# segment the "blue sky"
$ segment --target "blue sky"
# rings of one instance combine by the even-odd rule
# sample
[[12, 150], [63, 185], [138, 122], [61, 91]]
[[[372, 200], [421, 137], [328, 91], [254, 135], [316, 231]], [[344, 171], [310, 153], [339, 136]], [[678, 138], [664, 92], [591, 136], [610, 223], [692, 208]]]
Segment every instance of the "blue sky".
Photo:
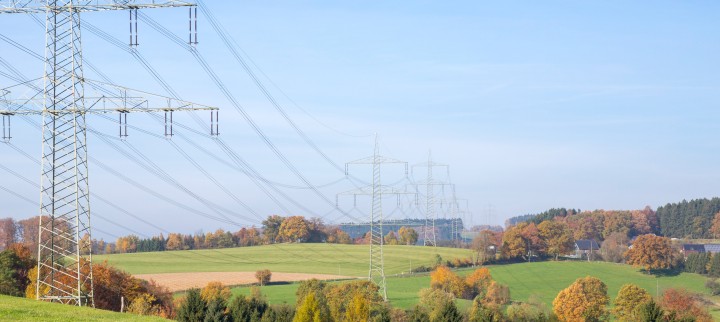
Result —
[[[346, 2], [322, 1], [206, 1], [207, 5], [255, 65], [254, 70], [300, 128], [338, 165], [372, 154], [373, 133], [380, 135], [382, 153], [415, 164], [425, 162], [430, 149], [436, 162], [448, 164], [458, 197], [467, 200], [473, 223], [501, 224], [507, 217], [562, 207], [586, 209], [635, 209], [688, 199], [718, 196], [718, 144], [714, 137], [720, 93], [717, 3], [709, 1], [682, 2], [672, 1], [511, 1], [495, 2], [466, 1]], [[221, 138], [270, 181], [302, 186], [302, 182], [277, 159], [221, 94], [189, 52], [174, 45], [141, 21], [139, 51], [184, 99], [221, 107]], [[332, 182], [344, 176], [303, 142], [233, 59], [201, 13], [199, 50], [253, 119], [300, 172], [315, 185]], [[230, 226], [193, 215], [148, 195], [91, 163], [92, 192], [123, 205], [127, 210], [170, 231], [192, 232]], [[132, 131], [127, 143], [155, 161], [175, 179], [218, 205], [246, 213], [167, 142]], [[168, 95], [129, 54], [84, 31], [85, 58], [97, 66], [116, 83], [154, 93]], [[286, 213], [244, 175], [177, 138], [173, 140], [194, 157], [205, 169], [259, 214]], [[204, 207], [182, 192], [156, 179], [92, 134], [89, 139], [92, 156], [164, 195], [197, 208]], [[354, 187], [347, 180], [320, 189], [326, 200], [305, 189], [276, 188], [330, 221], [347, 221], [347, 217], [331, 210], [337, 193]], [[44, 31], [25, 16], [0, 16], [1, 33], [41, 53]], [[127, 12], [89, 13], [82, 17], [122, 41], [127, 41]], [[31, 78], [42, 76], [42, 64], [0, 41], [0, 55]], [[181, 9], [144, 11], [185, 40], [187, 12]], [[39, 133], [25, 123], [15, 122], [13, 144], [32, 155], [39, 155]], [[0, 190], [0, 216], [23, 218], [37, 211], [34, 206]], [[38, 167], [7, 146], [0, 146], [3, 163], [31, 179], [37, 178]], [[147, 235], [158, 230], [94, 201], [95, 211]], [[2, 185], [37, 200], [37, 190], [1, 170]], [[147, 116], [131, 116], [131, 124], [158, 134], [163, 130]], [[107, 135], [116, 135], [117, 126], [107, 121], [90, 118], [91, 125]], [[208, 139], [196, 136], [194, 140], [225, 161], [231, 160]], [[93, 225], [112, 234], [128, 234], [127, 230], [98, 219]], [[388, 168], [383, 177], [390, 182], [402, 179], [402, 169]], [[404, 215], [393, 210], [395, 201], [388, 199], [384, 210], [397, 220]], [[308, 214], [286, 199], [280, 202], [294, 214]], [[241, 225], [259, 225], [259, 218], [233, 218]], [[206, 132], [186, 116], [178, 116], [178, 121]], [[368, 168], [357, 167], [356, 176], [369, 180]], [[352, 201], [340, 199], [341, 208], [352, 208]], [[0, 88], [14, 84], [0, 75]], [[99, 78], [88, 70], [87, 78]]]

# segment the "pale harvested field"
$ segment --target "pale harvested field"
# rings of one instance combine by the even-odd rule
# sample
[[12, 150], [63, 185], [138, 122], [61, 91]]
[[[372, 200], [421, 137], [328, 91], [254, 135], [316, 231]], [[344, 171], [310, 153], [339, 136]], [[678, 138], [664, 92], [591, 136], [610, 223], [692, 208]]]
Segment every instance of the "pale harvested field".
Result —
[[[239, 285], [257, 283], [255, 276], [255, 272], [191, 272], [187, 273], [169, 273], [147, 274], [137, 274], [132, 276], [146, 280], [153, 280], [159, 284], [168, 287], [171, 292], [183, 291], [192, 288], [202, 288], [210, 282], [218, 281], [226, 285]], [[271, 282], [290, 282], [306, 280], [314, 278], [321, 280], [349, 279], [353, 279], [358, 277], [324, 274], [287, 273], [279, 272], [272, 272]]]

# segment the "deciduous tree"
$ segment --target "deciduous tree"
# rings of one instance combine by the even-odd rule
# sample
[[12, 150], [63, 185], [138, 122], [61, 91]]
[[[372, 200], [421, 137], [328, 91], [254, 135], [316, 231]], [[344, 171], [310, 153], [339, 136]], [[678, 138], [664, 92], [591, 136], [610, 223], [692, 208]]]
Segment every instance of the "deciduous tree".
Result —
[[712, 221], [712, 226], [711, 224], [710, 232], [713, 236], [715, 239], [720, 238], [720, 212], [716, 213]]
[[602, 257], [605, 261], [619, 263], [623, 261], [625, 252], [628, 250], [628, 246], [629, 240], [626, 234], [619, 232], [613, 233], [604, 240], [601, 246], [600, 251]]
[[270, 270], [266, 269], [262, 270], [257, 270], [255, 276], [261, 286], [267, 285], [270, 282], [272, 274]]
[[478, 234], [473, 240], [471, 245], [472, 249], [476, 252], [477, 256], [477, 260], [480, 265], [494, 259], [497, 250], [502, 243], [502, 238], [501, 233], [496, 232], [488, 230], [481, 230]]
[[641, 267], [647, 271], [659, 269], [668, 269], [672, 268], [673, 262], [673, 250], [669, 238], [649, 234], [638, 236], [631, 248], [625, 253], [625, 257], [628, 264]]
[[614, 308], [612, 311], [616, 318], [620, 321], [640, 321], [639, 307], [651, 301], [652, 299], [651, 295], [644, 289], [632, 284], [625, 284], [620, 289], [617, 296], [614, 301]]
[[278, 237], [281, 240], [287, 242], [302, 242], [306, 241], [309, 237], [310, 231], [309, 226], [306, 220], [301, 216], [292, 216], [285, 219], [282, 223], [279, 230]]
[[571, 231], [567, 225], [561, 222], [552, 220], [546, 220], [539, 224], [538, 228], [540, 235], [545, 247], [544, 248], [547, 254], [553, 256], [557, 260], [559, 255], [571, 252], [574, 248], [574, 240]]
[[492, 281], [492, 277], [489, 270], [485, 267], [480, 267], [482, 268], [477, 269], [466, 277], [465, 282], [470, 291], [472, 297], [479, 295], [483, 295], [487, 293], [487, 289]]
[[263, 228], [263, 233], [265, 237], [268, 241], [268, 243], [275, 243], [278, 236], [279, 230], [281, 225], [284, 220], [284, 218], [280, 216], [276, 215], [272, 215], [262, 222]]
[[609, 301], [607, 293], [607, 287], [603, 282], [596, 278], [589, 276], [584, 278], [579, 278], [567, 288], [562, 290], [553, 301], [553, 311], [561, 321], [599, 321], [607, 316], [606, 306]]
[[488, 287], [485, 295], [482, 300], [484, 306], [489, 307], [494, 307], [498, 308], [510, 302], [510, 293], [509, 288], [505, 285], [492, 281]]
[[702, 303], [702, 302], [698, 295], [694, 294], [682, 289], [665, 289], [660, 302], [661, 307], [666, 311], [668, 315], [682, 321], [688, 319], [699, 322], [709, 322], [713, 320], [709, 313]]
[[213, 281], [215, 282], [210, 282], [200, 291], [200, 295], [204, 302], [208, 304], [217, 299], [224, 301], [228, 301], [232, 294], [229, 288], [218, 281]]
[[11, 218], [0, 219], [0, 251], [4, 250], [10, 245], [17, 242], [17, 227], [15, 221]]
[[398, 233], [400, 237], [400, 243], [406, 245], [414, 245], [417, 243], [418, 237], [418, 233], [413, 228], [402, 226], [398, 231]]
[[451, 271], [448, 267], [444, 266], [438, 266], [435, 271], [431, 272], [431, 288], [439, 289], [452, 294], [456, 297], [463, 298], [467, 291], [467, 285], [458, 275]]

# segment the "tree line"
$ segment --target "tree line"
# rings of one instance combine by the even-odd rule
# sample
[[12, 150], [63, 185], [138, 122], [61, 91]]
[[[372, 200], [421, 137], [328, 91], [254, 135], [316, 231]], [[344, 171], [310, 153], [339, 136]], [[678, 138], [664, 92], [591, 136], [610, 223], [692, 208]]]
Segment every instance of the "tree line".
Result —
[[[322, 219], [316, 218], [307, 219], [302, 216], [294, 216], [284, 217], [276, 215], [272, 215], [263, 220], [261, 228], [251, 227], [244, 227], [234, 232], [218, 229], [213, 232], [198, 232], [194, 234], [170, 233], [166, 236], [161, 235], [143, 238], [133, 234], [119, 237], [113, 242], [107, 242], [102, 239], [92, 239], [87, 235], [83, 236], [81, 242], [91, 244], [93, 253], [98, 254], [129, 253], [180, 250], [210, 249], [253, 246], [280, 243], [325, 243], [348, 244], [366, 244], [370, 242], [369, 232], [359, 237], [353, 238], [338, 226], [325, 224]], [[40, 217], [32, 217], [24, 220], [16, 221], [11, 218], [0, 219], [0, 250], [6, 249], [9, 245], [20, 243], [31, 249], [37, 249], [38, 227]], [[417, 243], [418, 233], [413, 228], [401, 226], [395, 231], [389, 230], [384, 238], [385, 244], [396, 245], [413, 245]], [[62, 227], [64, 223], [56, 221], [58, 227]]]
[[[720, 198], [717, 197], [709, 199], [707, 198], [695, 199], [689, 201], [685, 200], [675, 203], [669, 203], [663, 206], [658, 207], [654, 214], [656, 218], [656, 222], [652, 222], [651, 231], [644, 233], [653, 233], [673, 238], [687, 238], [692, 239], [715, 238], [720, 238], [720, 223], [713, 229], [713, 225], [719, 220], [715, 219], [720, 211]], [[529, 214], [510, 218], [506, 220], [506, 226], [513, 226], [523, 222], [535, 223], [536, 225], [543, 221], [558, 217], [572, 217], [575, 215], [586, 213], [576, 209], [554, 208], [538, 214]], [[649, 206], [645, 209], [651, 209]]]

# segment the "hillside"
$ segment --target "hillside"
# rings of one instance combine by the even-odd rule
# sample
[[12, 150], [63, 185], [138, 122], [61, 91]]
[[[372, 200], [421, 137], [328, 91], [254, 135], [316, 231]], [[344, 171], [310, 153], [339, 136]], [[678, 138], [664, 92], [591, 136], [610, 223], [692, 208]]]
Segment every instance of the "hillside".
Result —
[[[626, 265], [603, 262], [576, 262], [539, 262], [488, 266], [494, 279], [499, 282], [509, 286], [512, 300], [517, 301], [527, 301], [531, 295], [536, 296], [550, 308], [552, 301], [560, 291], [568, 286], [578, 278], [588, 276], [597, 277], [607, 284], [609, 298], [614, 299], [621, 286], [627, 283], [633, 283], [647, 290], [653, 295], [669, 288], [685, 288], [694, 292], [706, 294], [704, 286], [705, 278], [696, 274], [684, 273], [674, 276], [663, 276], [657, 277], [641, 273], [638, 269]], [[430, 287], [430, 276], [415, 276], [413, 277], [395, 277], [387, 279], [388, 291], [388, 297], [393, 306], [405, 308], [410, 308], [418, 302], [417, 295], [420, 289]], [[262, 291], [268, 298], [271, 303], [294, 303], [297, 284], [284, 285], [263, 287]], [[233, 288], [234, 293], [249, 294], [250, 290], [246, 287]], [[464, 269], [459, 271], [460, 276], [471, 273], [473, 269]]]
[[103, 321], [129, 321], [152, 322], [169, 321], [155, 317], [147, 317], [83, 307], [78, 307], [53, 303], [42, 302], [23, 298], [12, 297], [0, 295], [0, 321]]
[[[245, 271], [254, 272], [260, 269], [269, 269], [274, 272], [325, 274], [332, 274], [350, 276], [366, 276], [369, 263], [369, 245], [320, 244], [307, 243], [305, 244], [278, 244], [259, 246], [219, 249], [120, 254], [95, 256], [93, 260], [100, 261], [107, 260], [110, 264], [133, 274], [199, 272], [232, 272]], [[456, 258], [469, 258], [472, 254], [471, 250], [444, 247], [392, 246], [383, 247], [386, 274], [391, 275], [409, 271], [410, 267], [429, 266], [435, 262], [437, 253], [445, 260]]]

